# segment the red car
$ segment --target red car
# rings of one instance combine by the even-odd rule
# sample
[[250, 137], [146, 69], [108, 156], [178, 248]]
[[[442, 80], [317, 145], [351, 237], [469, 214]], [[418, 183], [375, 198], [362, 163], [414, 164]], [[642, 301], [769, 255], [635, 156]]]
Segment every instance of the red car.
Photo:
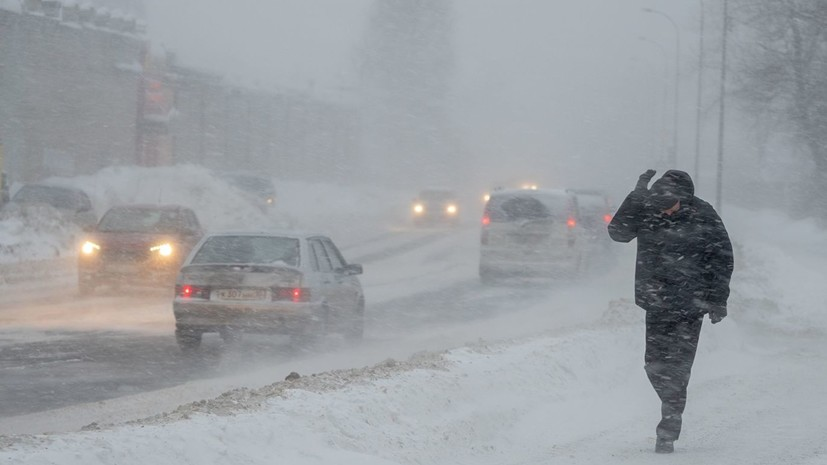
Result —
[[193, 247], [202, 237], [203, 231], [196, 214], [189, 208], [176, 205], [126, 205], [113, 207], [105, 213], [99, 222], [87, 235], [78, 254], [78, 283], [80, 294], [85, 295], [93, 293], [97, 287], [107, 285], [116, 287], [124, 283], [169, 287], [173, 290], [176, 277], [182, 263]]

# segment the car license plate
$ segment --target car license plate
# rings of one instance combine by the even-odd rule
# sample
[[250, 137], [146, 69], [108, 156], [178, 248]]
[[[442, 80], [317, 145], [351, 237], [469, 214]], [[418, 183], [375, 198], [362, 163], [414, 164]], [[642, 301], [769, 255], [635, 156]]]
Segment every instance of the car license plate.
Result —
[[214, 289], [211, 298], [212, 300], [235, 301], [266, 301], [270, 300], [270, 292], [268, 289], [256, 288], [244, 288], [240, 289]]

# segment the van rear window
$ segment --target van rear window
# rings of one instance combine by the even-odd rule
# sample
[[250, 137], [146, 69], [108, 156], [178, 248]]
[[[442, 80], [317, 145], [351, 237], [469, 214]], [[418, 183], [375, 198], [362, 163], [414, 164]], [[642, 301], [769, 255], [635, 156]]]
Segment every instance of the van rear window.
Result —
[[506, 196], [493, 196], [488, 203], [486, 208], [488, 216], [492, 222], [506, 222], [547, 219], [555, 216], [564, 214], [565, 210], [565, 199], [551, 196], [544, 196], [548, 198], [540, 198], [540, 196], [520, 195], [510, 195]]

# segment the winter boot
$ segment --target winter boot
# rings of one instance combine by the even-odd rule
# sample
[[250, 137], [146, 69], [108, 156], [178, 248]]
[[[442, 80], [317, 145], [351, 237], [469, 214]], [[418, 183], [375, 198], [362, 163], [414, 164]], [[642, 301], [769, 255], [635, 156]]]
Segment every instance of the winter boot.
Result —
[[674, 441], [669, 439], [661, 438], [657, 438], [655, 448], [656, 453], [674, 453], [674, 444], [673, 446]]

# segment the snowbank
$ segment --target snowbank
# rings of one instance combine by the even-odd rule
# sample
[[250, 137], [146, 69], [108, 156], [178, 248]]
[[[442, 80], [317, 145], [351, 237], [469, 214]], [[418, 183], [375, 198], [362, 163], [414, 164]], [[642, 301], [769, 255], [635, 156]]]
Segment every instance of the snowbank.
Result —
[[[275, 208], [266, 214], [246, 200], [242, 193], [233, 188], [204, 168], [192, 165], [167, 167], [142, 167], [124, 166], [107, 168], [93, 175], [70, 178], [49, 178], [46, 182], [80, 188], [88, 194], [99, 217], [114, 205], [135, 203], [156, 204], [181, 204], [194, 209], [204, 227], [210, 230], [293, 229], [311, 230], [333, 235], [336, 240], [349, 241], [364, 237], [377, 223], [393, 223], [403, 221], [408, 206], [405, 200], [410, 196], [405, 193], [396, 193], [369, 187], [357, 189], [353, 187], [274, 180], [279, 198]], [[60, 220], [56, 215], [46, 210], [42, 215], [13, 216], [7, 213], [0, 222], [0, 262], [16, 262], [62, 256], [74, 256], [76, 248], [75, 238], [81, 234], [77, 228]]]
[[[424, 353], [403, 362], [390, 360], [372, 367], [311, 374], [257, 388], [233, 390], [218, 397], [184, 405], [164, 415], [122, 425], [93, 425], [74, 433], [0, 439], [0, 462], [15, 464], [183, 464], [190, 463], [391, 464], [424, 463], [429, 464], [620, 463], [635, 464], [664, 463], [651, 452], [659, 412], [657, 400], [642, 371], [643, 336], [642, 312], [631, 304], [628, 296], [607, 303], [603, 317], [584, 326], [558, 333], [472, 344], [439, 353]], [[793, 222], [776, 213], [731, 209], [724, 218], [736, 247], [736, 271], [733, 279], [729, 318], [719, 325], [705, 324], [691, 385], [685, 432], [670, 463], [756, 464], [815, 464], [827, 461], [823, 440], [824, 405], [827, 317], [824, 313], [827, 235], [810, 221]], [[349, 191], [329, 186], [282, 185], [283, 216], [314, 226], [332, 222], [340, 233], [356, 234], [358, 227], [348, 231], [355, 206], [383, 217], [395, 203], [379, 193]], [[247, 213], [225, 211], [224, 203], [204, 189], [204, 178], [194, 186], [184, 182], [163, 190], [164, 198], [195, 201], [213, 225], [231, 217], [243, 222]], [[98, 181], [95, 198], [142, 201], [162, 184], [157, 176], [139, 181], [132, 170], [118, 183]], [[197, 171], [184, 177], [199, 178]]]

